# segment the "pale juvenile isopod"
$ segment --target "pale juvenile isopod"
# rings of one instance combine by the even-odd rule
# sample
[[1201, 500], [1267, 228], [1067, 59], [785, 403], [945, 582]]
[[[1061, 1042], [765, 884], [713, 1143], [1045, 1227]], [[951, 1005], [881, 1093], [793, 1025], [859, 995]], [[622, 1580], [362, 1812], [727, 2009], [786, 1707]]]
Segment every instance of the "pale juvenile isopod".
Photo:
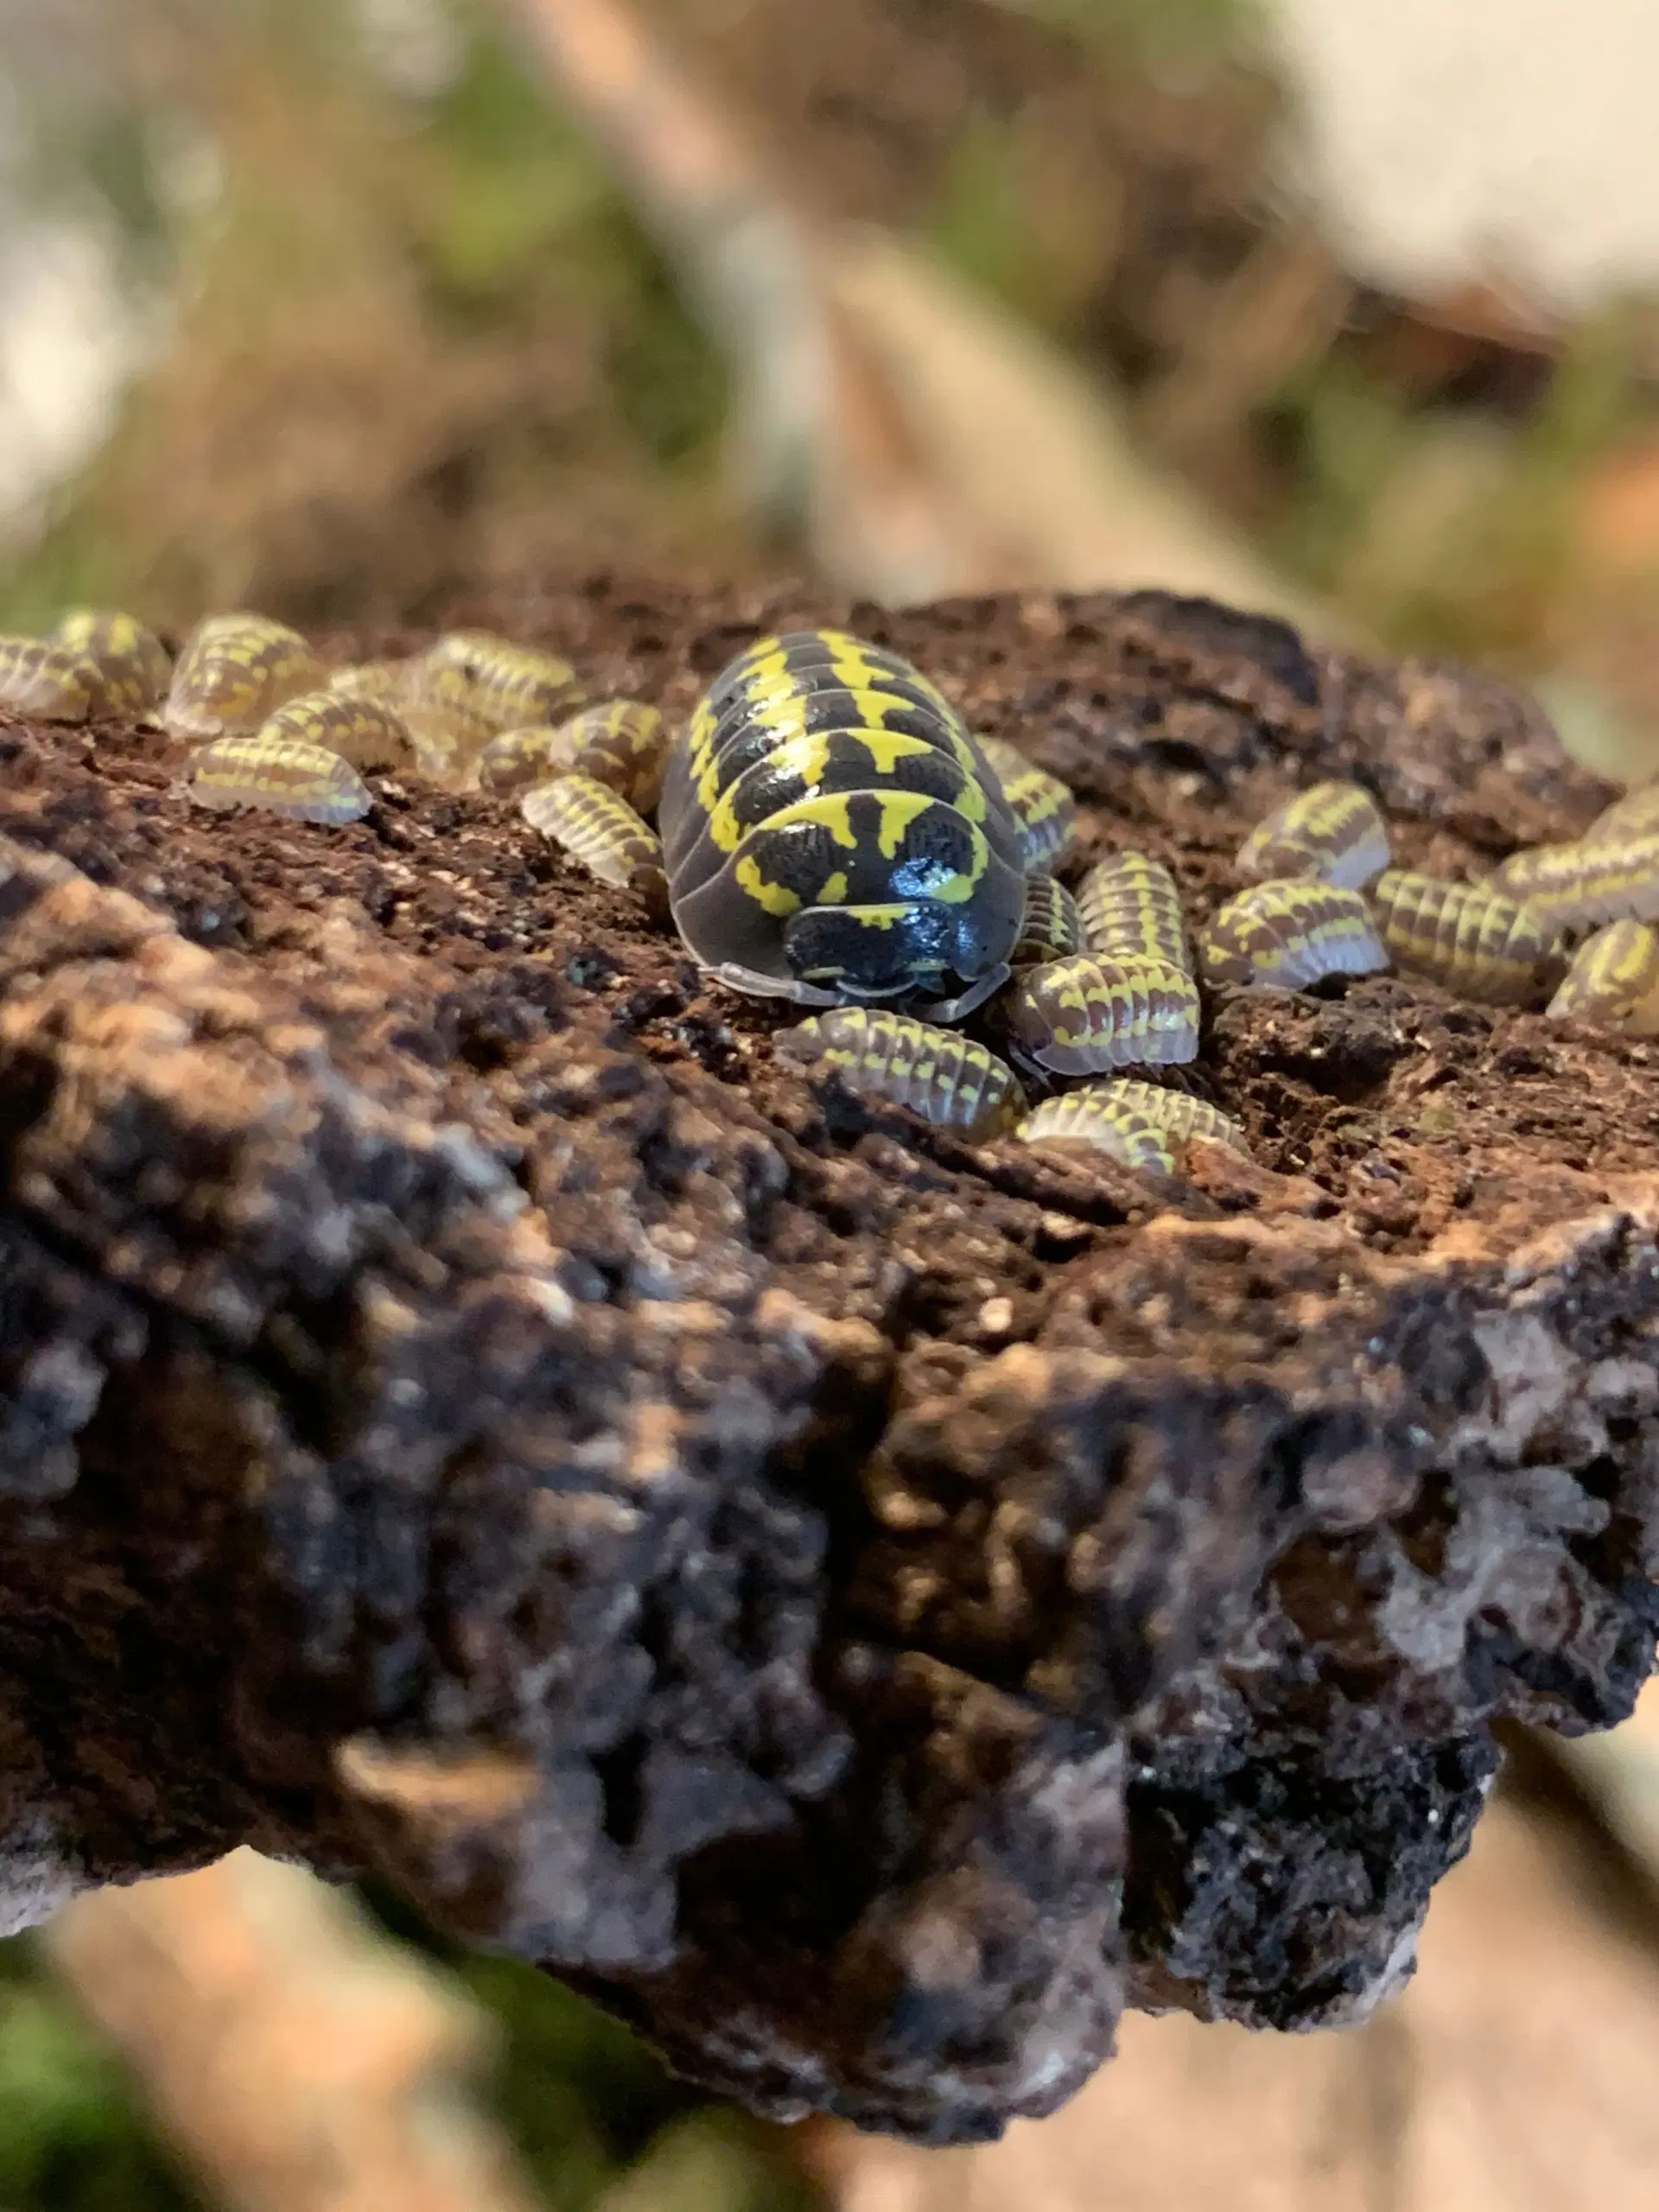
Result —
[[671, 735], [658, 709], [644, 702], [624, 699], [589, 707], [563, 723], [561, 733], [571, 745], [575, 770], [588, 773], [614, 791], [641, 814], [650, 815], [657, 809], [662, 792]]
[[1087, 1085], [1045, 1101], [1020, 1122], [1014, 1135], [1021, 1141], [1034, 1145], [1088, 1145], [1130, 1167], [1167, 1174], [1176, 1173], [1187, 1142], [1195, 1138], [1208, 1140], [1249, 1157], [1248, 1140], [1238, 1122], [1201, 1098], [1132, 1078]]
[[160, 716], [162, 725], [175, 741], [193, 745], [254, 732], [288, 700], [325, 685], [327, 674], [302, 637], [285, 626], [250, 612], [235, 612], [207, 617], [192, 632], [181, 652]]
[[288, 702], [261, 726], [258, 736], [274, 741], [296, 740], [334, 752], [360, 772], [385, 771], [405, 766], [412, 757], [410, 734], [397, 710], [375, 698], [321, 691], [305, 694]]
[[1370, 898], [1387, 949], [1400, 967], [1432, 978], [1471, 1000], [1496, 1004], [1535, 1004], [1554, 989], [1567, 966], [1557, 926], [1529, 905], [1484, 884], [1459, 884], [1406, 871], [1389, 871], [1372, 887]]
[[1091, 866], [1078, 887], [1077, 902], [1084, 944], [1093, 952], [1113, 960], [1128, 956], [1157, 958], [1191, 974], [1192, 963], [1177, 885], [1168, 869], [1143, 852], [1130, 850], [1114, 855]]
[[407, 696], [415, 702], [456, 710], [479, 719], [497, 732], [532, 723], [551, 723], [582, 703], [582, 687], [571, 664], [556, 655], [479, 630], [460, 630], [444, 633], [410, 664]]
[[67, 646], [32, 637], [0, 636], [0, 708], [18, 715], [49, 721], [79, 722], [103, 706], [105, 683], [95, 662]]
[[1625, 919], [1604, 928], [1586, 941], [1574, 955], [1566, 976], [1546, 1010], [1549, 1019], [1577, 1020], [1633, 1036], [1659, 1035], [1659, 931], [1645, 923]]
[[479, 790], [495, 796], [512, 796], [574, 769], [574, 747], [563, 728], [548, 725], [531, 725], [503, 732], [489, 739], [478, 752], [475, 766]]
[[972, 1141], [982, 1141], [1011, 1128], [1025, 1109], [1025, 1096], [1013, 1071], [986, 1048], [955, 1032], [883, 1009], [850, 1007], [825, 1012], [774, 1034], [773, 1048], [791, 1061], [833, 1068], [849, 1090], [868, 1098], [907, 1109], [934, 1125], [955, 1129]]
[[1387, 828], [1371, 795], [1357, 784], [1332, 779], [1315, 785], [1274, 810], [1256, 826], [1240, 849], [1236, 863], [1240, 874], [1257, 879], [1314, 879], [1344, 889], [1361, 890], [1389, 866], [1391, 857]]
[[1620, 919], [1659, 921], [1659, 831], [1640, 836], [1625, 836], [1611, 842], [1590, 842], [1541, 846], [1512, 855], [1494, 874], [1492, 885], [1512, 899], [1523, 899], [1540, 916], [1560, 930], [1575, 932]]
[[1008, 958], [1014, 968], [1058, 960], [1079, 950], [1082, 941], [1077, 907], [1070, 892], [1052, 876], [1033, 874], [1026, 879], [1023, 916], [1020, 936]]
[[1033, 763], [1013, 744], [990, 736], [976, 739], [980, 752], [999, 780], [1005, 798], [1019, 828], [1025, 865], [1032, 872], [1051, 869], [1067, 845], [1075, 828], [1076, 799], [1067, 785]]
[[1015, 977], [1002, 1001], [1008, 1037], [1017, 1058], [1053, 1074], [1098, 1074], [1116, 1068], [1185, 1063], [1197, 1056], [1201, 1015], [1196, 986], [1189, 975], [1163, 961], [1126, 957], [1116, 962], [1084, 954], [1021, 970]]
[[172, 659], [159, 639], [137, 617], [120, 612], [77, 608], [63, 614], [48, 633], [49, 641], [93, 661], [104, 679], [104, 704], [108, 711], [139, 717], [149, 715], [166, 694], [171, 675]]
[[434, 698], [422, 684], [420, 660], [410, 658], [356, 663], [333, 670], [328, 680], [328, 691], [337, 696], [373, 702], [397, 713], [405, 731], [415, 768], [423, 778], [448, 788], [461, 788], [467, 780], [471, 765], [497, 729], [496, 722], [460, 703]]
[[618, 794], [590, 776], [577, 772], [532, 787], [519, 801], [524, 820], [576, 861], [595, 879], [615, 887], [634, 890], [656, 907], [666, 904], [662, 844], [653, 830]]
[[1357, 893], [1317, 881], [1274, 880], [1255, 887], [1224, 903], [1202, 937], [1201, 972], [1210, 985], [1295, 990], [1337, 975], [1363, 976], [1386, 969], [1389, 960], [1364, 901]]
[[658, 709], [641, 702], [624, 700], [591, 707], [556, 726], [532, 726], [506, 731], [491, 740], [478, 754], [477, 771], [480, 789], [499, 794], [510, 793], [571, 772], [586, 772], [611, 788], [644, 816], [654, 810], [660, 797], [671, 736]]
[[183, 772], [184, 788], [192, 803], [217, 811], [248, 807], [296, 820], [337, 826], [359, 818], [369, 810], [372, 797], [356, 770], [335, 752], [294, 739], [260, 736], [213, 741], [193, 753]]
[[414, 664], [410, 660], [383, 659], [338, 665], [328, 671], [326, 688], [332, 693], [347, 696], [369, 698], [396, 705], [410, 690], [409, 671]]

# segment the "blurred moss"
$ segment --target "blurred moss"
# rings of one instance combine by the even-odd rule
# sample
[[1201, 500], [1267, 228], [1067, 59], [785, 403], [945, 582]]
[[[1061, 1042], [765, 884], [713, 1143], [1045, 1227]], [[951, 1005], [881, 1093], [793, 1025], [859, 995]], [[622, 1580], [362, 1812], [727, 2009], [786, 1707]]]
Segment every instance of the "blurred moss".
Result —
[[25, 1937], [0, 1942], [0, 2202], [7, 2212], [207, 2212], [207, 2206], [171, 2159], [141, 2108], [127, 2075], [40, 1967], [36, 1953]]

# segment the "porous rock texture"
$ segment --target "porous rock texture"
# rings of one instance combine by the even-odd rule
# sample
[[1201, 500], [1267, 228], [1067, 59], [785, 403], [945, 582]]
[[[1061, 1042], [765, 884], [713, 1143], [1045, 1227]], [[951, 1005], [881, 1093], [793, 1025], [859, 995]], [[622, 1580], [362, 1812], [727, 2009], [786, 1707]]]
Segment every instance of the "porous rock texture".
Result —
[[[1295, 2028], [1355, 2020], [1405, 1975], [1432, 1883], [1463, 1851], [1494, 1771], [1499, 1717], [1578, 1732], [1623, 1716], [1653, 1660], [1659, 1382], [1659, 1068], [1652, 1052], [1390, 977], [1212, 1005], [1201, 1081], [1248, 1128], [1258, 1166], [1203, 1147], [1180, 1185], [1002, 1141], [979, 1149], [866, 1105], [770, 1051], [788, 1009], [708, 989], [668, 935], [542, 845], [506, 803], [378, 779], [372, 813], [343, 830], [192, 813], [155, 734], [0, 726], [0, 1822], [10, 1918], [25, 1923], [74, 1886], [190, 1866], [243, 1841], [342, 1874], [372, 1865], [474, 1938], [544, 1961], [638, 2024], [682, 2069], [780, 2115], [820, 2107], [929, 2142], [970, 2139], [1057, 2105], [1107, 2053], [1124, 2004]], [[973, 717], [1067, 778], [1084, 807], [1077, 861], [1132, 842], [1170, 861], [1198, 918], [1227, 893], [1243, 830], [1300, 784], [1354, 772], [1379, 794], [1403, 863], [1463, 871], [1587, 823], [1608, 795], [1567, 761], [1538, 710], [1497, 683], [1439, 667], [1316, 656], [1276, 624], [1160, 596], [956, 603], [904, 615], [598, 582], [457, 611], [571, 652], [595, 690], [686, 708], [709, 672], [760, 629], [832, 615], [920, 660]]]

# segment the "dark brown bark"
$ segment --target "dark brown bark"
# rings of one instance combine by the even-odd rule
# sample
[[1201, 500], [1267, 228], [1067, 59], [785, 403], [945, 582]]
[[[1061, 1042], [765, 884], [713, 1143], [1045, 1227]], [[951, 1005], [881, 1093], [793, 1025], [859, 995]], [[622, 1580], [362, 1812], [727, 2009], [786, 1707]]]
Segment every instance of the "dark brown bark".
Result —
[[[931, 2141], [967, 2139], [1059, 2102], [1106, 2053], [1123, 2002], [1294, 2027], [1357, 2018], [1404, 1974], [1431, 1883], [1462, 1851], [1494, 1768], [1493, 1718], [1593, 1728], [1624, 1713], [1654, 1655], [1659, 1093], [1650, 1052], [1391, 978], [1215, 1009], [1202, 1079], [1251, 1134], [1258, 1171], [1206, 1154], [1185, 1185], [922, 1133], [771, 1055], [782, 1009], [707, 991], [668, 938], [546, 852], [505, 804], [381, 785], [372, 816], [342, 831], [190, 816], [152, 737], [1, 733], [0, 1050], [0, 1727], [5, 1733], [5, 1881], [19, 1922], [71, 1886], [194, 1865], [238, 1843], [392, 1873], [454, 1927], [549, 1963], [634, 2019], [683, 2068], [776, 2113], [819, 2107]], [[1515, 694], [1454, 671], [1313, 658], [1278, 625], [1149, 596], [855, 612], [1079, 791], [1087, 843], [1113, 815], [1177, 868], [1197, 917], [1223, 895], [1243, 830], [1299, 782], [1357, 772], [1384, 802], [1404, 863], [1464, 868], [1587, 822], [1605, 797]], [[683, 704], [755, 627], [821, 610], [597, 587], [480, 614], [571, 651], [595, 687]]]

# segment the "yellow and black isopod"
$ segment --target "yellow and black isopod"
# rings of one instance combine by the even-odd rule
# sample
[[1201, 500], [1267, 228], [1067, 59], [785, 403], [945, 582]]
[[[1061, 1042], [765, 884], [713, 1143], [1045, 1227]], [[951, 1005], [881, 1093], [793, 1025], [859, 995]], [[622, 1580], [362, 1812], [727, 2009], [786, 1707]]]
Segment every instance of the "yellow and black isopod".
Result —
[[907, 1109], [934, 1125], [956, 1130], [972, 1141], [982, 1141], [1012, 1128], [1025, 1109], [1025, 1097], [1014, 1071], [983, 1046], [955, 1033], [884, 1008], [847, 1007], [817, 1014], [773, 1035], [773, 1048], [794, 1062], [832, 1067], [847, 1088], [865, 1097]]
[[217, 810], [245, 808], [335, 827], [361, 817], [372, 804], [372, 796], [359, 773], [335, 752], [297, 740], [260, 736], [213, 741], [193, 752], [182, 774], [187, 795], [194, 804]]
[[254, 732], [286, 701], [326, 684], [327, 676], [303, 637], [286, 626], [255, 613], [239, 611], [206, 617], [185, 641], [159, 718], [168, 734], [177, 741], [193, 745]]
[[94, 662], [104, 679], [104, 703], [109, 712], [140, 716], [147, 715], [166, 695], [173, 666], [165, 645], [137, 617], [117, 611], [75, 609], [63, 614], [48, 633], [50, 641]]
[[306, 693], [287, 702], [260, 726], [258, 737], [275, 741], [294, 740], [332, 751], [362, 772], [396, 769], [409, 763], [413, 751], [410, 732], [398, 712], [391, 705], [376, 698], [324, 690]]
[[1157, 958], [1190, 973], [1192, 963], [1178, 888], [1169, 870], [1141, 851], [1128, 850], [1111, 855], [1091, 867], [1077, 888], [1077, 903], [1084, 944], [1090, 951], [1110, 959], [1129, 957]]
[[1313, 879], [1351, 890], [1361, 890], [1391, 864], [1387, 828], [1370, 793], [1353, 783], [1330, 779], [1313, 785], [1274, 810], [1256, 826], [1240, 849], [1236, 863], [1240, 874], [1257, 879]]
[[478, 630], [447, 632], [410, 663], [404, 680], [405, 697], [412, 703], [447, 709], [477, 719], [495, 731], [556, 721], [581, 704], [584, 690], [574, 667], [560, 656]]
[[29, 636], [0, 636], [0, 708], [16, 715], [47, 721], [79, 722], [103, 709], [105, 699], [105, 681], [95, 661], [66, 645]]
[[476, 774], [479, 789], [494, 796], [512, 796], [575, 769], [575, 748], [564, 728], [550, 725], [532, 725], [505, 731], [487, 740], [476, 756]]
[[1014, 1133], [1019, 1141], [1033, 1145], [1087, 1145], [1133, 1168], [1169, 1174], [1176, 1173], [1186, 1145], [1192, 1138], [1208, 1139], [1249, 1158], [1249, 1144], [1241, 1125], [1204, 1099], [1131, 1078], [1087, 1085], [1043, 1102], [1020, 1122]]
[[519, 810], [525, 822], [578, 861], [599, 880], [635, 892], [653, 906], [664, 906], [666, 899], [662, 845], [656, 833], [619, 794], [588, 774], [574, 772], [534, 786], [521, 798]]
[[1493, 1004], [1535, 1004], [1554, 989], [1567, 964], [1557, 926], [1532, 906], [1485, 884], [1459, 884], [1408, 871], [1388, 871], [1371, 889], [1370, 900], [1389, 951], [1402, 968], [1432, 978], [1465, 997]]
[[465, 704], [463, 685], [458, 678], [454, 687], [456, 696], [446, 701], [421, 683], [417, 659], [362, 662], [334, 670], [327, 683], [331, 695], [368, 702], [394, 711], [406, 731], [416, 773], [448, 789], [462, 788], [467, 781], [472, 766], [497, 733], [497, 722]]
[[1207, 983], [1250, 988], [1296, 989], [1338, 975], [1364, 976], [1387, 969], [1389, 957], [1359, 893], [1319, 881], [1275, 880], [1258, 885], [1223, 904], [1202, 938], [1201, 971]]
[[1621, 919], [1659, 921], [1659, 832], [1622, 837], [1612, 842], [1578, 842], [1537, 847], [1514, 855], [1494, 873], [1493, 886], [1512, 899], [1525, 900], [1534, 912], [1562, 931], [1576, 932]]
[[1088, 1075], [1129, 1066], [1179, 1065], [1192, 1060], [1199, 1048], [1200, 1012], [1197, 987], [1189, 975], [1163, 961], [1128, 957], [1117, 961], [1084, 954], [1019, 971], [1001, 1005], [1010, 1042], [1017, 1058], [1055, 1075]]
[[1023, 838], [995, 777], [956, 713], [931, 682], [893, 655], [837, 632], [813, 631], [760, 640], [718, 675], [670, 756], [659, 812], [674, 919], [694, 958], [731, 987], [814, 1005], [913, 998], [916, 1011], [949, 1020], [970, 1012], [1003, 982], [1025, 912]]
[[1549, 1019], [1573, 1020], [1640, 1038], [1659, 1034], [1659, 931], [1645, 923], [1625, 919], [1608, 925], [1589, 938], [1575, 953], [1566, 976], [1546, 1010]]
[[483, 747], [477, 758], [477, 781], [480, 790], [505, 796], [574, 772], [587, 772], [613, 790], [644, 816], [654, 810], [659, 799], [670, 740], [660, 710], [642, 702], [623, 700], [591, 707], [558, 725], [531, 726], [503, 732]]

